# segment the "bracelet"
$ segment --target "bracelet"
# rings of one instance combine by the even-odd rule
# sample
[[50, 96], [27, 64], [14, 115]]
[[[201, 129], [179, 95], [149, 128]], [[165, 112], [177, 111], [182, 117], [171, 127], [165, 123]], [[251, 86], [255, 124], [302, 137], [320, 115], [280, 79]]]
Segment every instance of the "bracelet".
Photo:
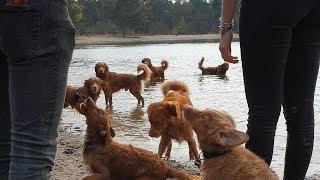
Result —
[[222, 21], [222, 17], [219, 18], [220, 25], [227, 26], [233, 26], [234, 24], [234, 20], [232, 19], [231, 23], [227, 23]]
[[232, 22], [230, 23], [223, 22], [221, 17], [220, 16], [219, 21], [220, 22], [219, 29], [220, 33], [223, 34], [228, 31], [232, 30], [232, 29], [234, 25], [234, 20], [230, 21]]

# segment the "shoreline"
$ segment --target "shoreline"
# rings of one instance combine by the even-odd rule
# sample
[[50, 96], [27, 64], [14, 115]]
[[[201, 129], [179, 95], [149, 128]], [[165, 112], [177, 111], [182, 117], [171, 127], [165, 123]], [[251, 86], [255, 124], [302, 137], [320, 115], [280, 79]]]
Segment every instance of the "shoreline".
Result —
[[[59, 135], [57, 141], [57, 151], [55, 160], [55, 164], [52, 173], [52, 177], [54, 180], [77, 179], [82, 179], [90, 174], [90, 168], [84, 164], [82, 157], [84, 137], [83, 132], [79, 133], [80, 134], [68, 132], [68, 126], [65, 124], [61, 124], [59, 128]], [[173, 167], [182, 170], [191, 175], [199, 175], [200, 170], [191, 163], [185, 164], [180, 164], [173, 160], [169, 160], [168, 164]], [[306, 180], [320, 180], [320, 174], [315, 174], [310, 177], [306, 177]]]
[[[156, 35], [144, 36], [146, 35], [138, 36], [127, 36], [127, 37], [98, 34], [96, 35], [84, 35], [76, 36], [75, 38], [76, 46], [79, 47], [91, 45], [131, 45], [154, 44], [161, 44], [184, 43], [203, 43], [212, 42], [216, 43], [219, 42], [220, 34], [210, 34], [188, 35]], [[233, 41], [239, 41], [239, 36], [238, 34], [234, 34]]]

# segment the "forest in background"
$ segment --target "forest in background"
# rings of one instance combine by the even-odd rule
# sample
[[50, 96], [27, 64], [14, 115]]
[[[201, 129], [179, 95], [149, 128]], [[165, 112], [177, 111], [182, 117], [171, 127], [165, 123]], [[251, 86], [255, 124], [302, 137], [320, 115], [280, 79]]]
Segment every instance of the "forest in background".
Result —
[[[69, 6], [69, 12], [78, 34], [122, 34], [123, 36], [140, 34], [144, 35], [171, 34], [178, 35], [181, 34], [199, 34], [216, 33], [218, 32], [219, 20], [221, 9], [221, 0], [144, 0], [68, 0]], [[238, 8], [235, 14], [235, 26], [234, 30], [238, 32], [238, 21], [239, 13]]]

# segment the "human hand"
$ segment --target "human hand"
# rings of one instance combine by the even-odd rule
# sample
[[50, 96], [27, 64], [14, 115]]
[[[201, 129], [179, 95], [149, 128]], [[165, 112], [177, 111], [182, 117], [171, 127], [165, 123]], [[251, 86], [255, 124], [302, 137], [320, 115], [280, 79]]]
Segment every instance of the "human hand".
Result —
[[230, 30], [225, 32], [220, 35], [220, 41], [219, 48], [221, 55], [221, 56], [224, 60], [225, 61], [229, 63], [235, 64], [239, 62], [239, 61], [238, 57], [232, 56], [231, 53], [231, 43], [233, 38], [233, 34], [232, 30]]

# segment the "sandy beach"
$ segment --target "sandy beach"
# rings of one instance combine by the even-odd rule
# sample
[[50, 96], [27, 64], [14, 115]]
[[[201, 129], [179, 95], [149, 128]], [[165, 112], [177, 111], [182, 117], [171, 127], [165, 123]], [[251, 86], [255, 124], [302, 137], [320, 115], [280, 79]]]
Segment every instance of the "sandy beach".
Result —
[[[124, 45], [147, 44], [152, 44], [175, 43], [194, 43], [215, 42], [219, 42], [219, 34], [202, 34], [200, 35], [164, 35], [142, 36], [130, 36], [124, 37], [120, 36], [102, 35], [86, 35], [76, 36], [76, 46], [97, 45]], [[234, 41], [238, 41], [239, 37], [236, 33], [234, 36]]]
[[[75, 180], [84, 178], [86, 176], [90, 175], [90, 168], [84, 164], [82, 157], [84, 140], [84, 134], [80, 135], [73, 134], [67, 131], [68, 127], [61, 125], [59, 128], [59, 132], [57, 152], [55, 163], [52, 176], [56, 180]], [[170, 159], [169, 164], [174, 167], [185, 171], [189, 174], [200, 175], [200, 170], [195, 166], [186, 165], [182, 165]]]

